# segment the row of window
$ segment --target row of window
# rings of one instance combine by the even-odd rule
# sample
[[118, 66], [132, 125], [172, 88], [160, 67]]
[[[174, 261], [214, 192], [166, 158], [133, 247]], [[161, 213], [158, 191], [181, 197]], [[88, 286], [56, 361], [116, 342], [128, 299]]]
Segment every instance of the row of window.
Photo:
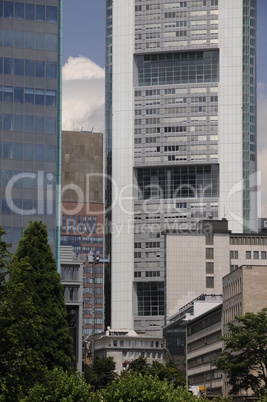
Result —
[[79, 266], [61, 266], [61, 279], [64, 280], [78, 280]]
[[[83, 311], [84, 315], [92, 315], [93, 313], [93, 309], [91, 308], [84, 308]], [[97, 315], [102, 315], [103, 313], [103, 308], [95, 308], [94, 310], [94, 314]]]
[[132, 340], [133, 341], [127, 340], [113, 340], [113, 346], [116, 347], [136, 348], [140, 348], [142, 347], [146, 349], [149, 348], [158, 348], [162, 347], [162, 344], [158, 341], [141, 341], [143, 340], [138, 341]]
[[[261, 259], [264, 259], [264, 261], [267, 257], [266, 251], [260, 251], [262, 252], [257, 251], [253, 251], [253, 259], [259, 259], [260, 254], [261, 255]], [[231, 250], [230, 253], [230, 258], [233, 259], [238, 259], [238, 251], [236, 250]], [[246, 251], [246, 259], [252, 259], [252, 251]]]
[[14, 115], [8, 114], [0, 115], [0, 130], [9, 131], [13, 131], [22, 132], [44, 134], [56, 134], [57, 127], [57, 123], [56, 118], [50, 117], [23, 115]]
[[0, 57], [0, 74], [27, 76], [37, 77], [44, 78], [57, 78], [57, 62], [40, 61], [28, 60], [15, 58], [6, 58]]
[[[83, 320], [83, 324], [85, 325], [87, 324], [91, 324], [92, 326], [93, 322], [93, 319], [91, 318], [84, 318]], [[94, 324], [102, 325], [103, 323], [103, 319], [101, 318], [95, 318], [94, 322], [96, 323]]]
[[[62, 215], [62, 232], [73, 233], [73, 232], [86, 233], [97, 233], [97, 216], [90, 216], [72, 215], [66, 216], [68, 215]], [[103, 243], [103, 238], [97, 237], [83, 237], [83, 242], [88, 243]]]
[[53, 6], [37, 5], [33, 4], [16, 2], [12, 1], [6, 1], [0, 0], [0, 17], [9, 18], [13, 18], [21, 20], [36, 21], [40, 22], [55, 23], [57, 22], [57, 7]]
[[32, 32], [21, 31], [7, 30], [0, 30], [0, 45], [4, 45], [6, 47], [11, 47], [20, 48], [41, 50], [52, 51], [57, 51], [58, 40], [57, 35], [53, 34], [38, 33]]
[[244, 236], [240, 237], [230, 237], [230, 244], [256, 245], [267, 245], [267, 236], [263, 237], [255, 237], [249, 236], [247, 237]]
[[77, 254], [88, 254], [93, 255], [91, 254], [95, 252], [98, 253], [101, 257], [103, 254], [103, 248], [101, 247], [81, 247], [81, 245], [74, 245], [68, 242], [61, 241], [61, 245], [70, 245], [73, 247], [73, 251]]
[[84, 303], [91, 304], [93, 304], [95, 301], [95, 304], [98, 304], [103, 305], [103, 298], [99, 297], [98, 297], [94, 299], [90, 297], [84, 297]]
[[30, 199], [12, 198], [14, 199], [2, 199], [2, 204], [1, 211], [3, 215], [9, 215], [14, 214], [24, 216], [41, 216], [45, 215], [50, 217], [55, 216], [55, 201], [34, 200]]
[[[39, 189], [47, 188], [47, 184], [48, 185], [54, 189], [55, 187], [55, 175], [51, 173], [39, 172], [38, 173], [32, 172], [23, 171], [15, 170], [0, 170], [0, 182], [3, 187], [7, 186], [8, 184], [14, 188], [20, 188], [31, 189], [36, 188], [34, 189], [41, 188]], [[12, 178], [12, 184], [10, 181]]]
[[[3, 230], [4, 229], [6, 233], [3, 237], [3, 241], [4, 241], [9, 244], [15, 245], [18, 244], [18, 243], [22, 236], [23, 232], [23, 228], [22, 227], [18, 227], [12, 226], [14, 227], [7, 226], [3, 226]], [[54, 244], [55, 238], [55, 230], [53, 229], [49, 229], [48, 227], [48, 234], [49, 244], [52, 245]]]
[[18, 103], [21, 104], [25, 103], [25, 104], [53, 106], [56, 106], [56, 90], [47, 90], [35, 88], [29, 88], [6, 86], [0, 86], [0, 102]]
[[[160, 271], [145, 271], [145, 277], [160, 277]], [[137, 278], [141, 278], [142, 276], [142, 271], [137, 271], [135, 272], [134, 273], [134, 277]]]
[[34, 160], [37, 161], [56, 162], [56, 145], [48, 145], [36, 144], [36, 145], [24, 143], [19, 143], [3, 142], [3, 148], [1, 153], [1, 146], [0, 149], [0, 156], [5, 159], [16, 160], [26, 160], [30, 161]]

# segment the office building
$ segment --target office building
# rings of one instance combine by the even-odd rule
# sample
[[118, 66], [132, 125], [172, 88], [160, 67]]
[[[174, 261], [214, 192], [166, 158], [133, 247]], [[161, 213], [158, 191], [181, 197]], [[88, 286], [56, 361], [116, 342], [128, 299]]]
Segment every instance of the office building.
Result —
[[165, 310], [166, 320], [174, 314], [183, 306], [202, 293], [209, 293], [222, 294], [222, 278], [234, 271], [234, 272], [242, 265], [256, 265], [265, 266], [267, 255], [267, 234], [232, 233], [228, 228], [228, 222], [225, 220], [218, 221], [214, 220], [207, 220], [200, 222], [197, 230], [193, 233], [189, 231], [182, 234], [170, 231], [165, 233], [166, 245], [166, 276], [165, 283], [166, 289]]
[[164, 314], [164, 238], [160, 235], [163, 229], [189, 229], [201, 218], [212, 216], [217, 219], [225, 218], [229, 219], [229, 228], [236, 233], [257, 231], [256, 164], [256, 26], [257, 0], [192, 0], [182, 1], [172, 0], [144, 1], [106, 0], [106, 139], [107, 173], [112, 175], [113, 183], [107, 182], [106, 203], [113, 208], [107, 217], [120, 234], [110, 236], [112, 284], [111, 289], [112, 327], [141, 328], [153, 333], [162, 327]]
[[95, 333], [103, 331], [104, 325], [104, 297], [103, 299], [104, 279], [103, 264], [92, 264], [89, 260], [88, 256], [97, 253], [101, 258], [103, 255], [103, 238], [104, 228], [103, 217], [104, 213], [103, 198], [103, 137], [102, 133], [87, 132], [79, 131], [62, 131], [62, 199], [61, 212], [62, 216], [61, 235], [60, 242], [61, 246], [71, 246], [76, 254], [84, 261], [83, 276], [83, 336], [91, 334], [93, 329]]
[[61, 157], [60, 153], [61, 143], [61, 56], [62, 4], [61, 0], [53, 0], [23, 1], [0, 1], [0, 91], [1, 113], [0, 117], [1, 173], [1, 210], [0, 223], [7, 232], [7, 239], [12, 245], [12, 251], [14, 252], [24, 229], [30, 220], [41, 220], [47, 225], [50, 243], [57, 259], [59, 269], [59, 246], [60, 224], [60, 207]]

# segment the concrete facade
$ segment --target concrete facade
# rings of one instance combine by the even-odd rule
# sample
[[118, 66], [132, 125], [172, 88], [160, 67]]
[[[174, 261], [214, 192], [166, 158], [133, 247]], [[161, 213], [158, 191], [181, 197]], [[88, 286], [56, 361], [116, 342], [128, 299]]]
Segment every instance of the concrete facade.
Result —
[[[116, 364], [116, 371], [119, 375], [123, 370], [127, 368], [131, 361], [141, 356], [146, 358], [148, 364], [152, 364], [153, 361], [158, 361], [164, 364], [164, 353], [162, 339], [161, 337], [146, 336], [145, 334], [138, 334], [132, 330], [116, 330], [108, 328], [103, 334], [96, 335], [94, 343], [95, 355], [102, 357], [113, 357]], [[90, 361], [91, 347], [90, 339], [85, 340], [85, 349], [87, 352], [88, 361]]]
[[228, 230], [228, 222], [225, 220], [220, 221], [212, 220], [203, 221], [195, 230], [182, 232], [168, 231], [164, 232], [166, 241], [166, 320], [183, 306], [202, 293], [209, 293], [222, 294], [222, 278], [242, 265], [258, 265], [262, 266], [266, 265], [267, 259], [267, 238], [266, 234], [236, 234]]
[[161, 233], [165, 228], [189, 229], [200, 219], [212, 215], [215, 219], [227, 217], [231, 230], [238, 232], [257, 230], [257, 205], [255, 193], [256, 151], [256, 2], [243, 0], [179, 1], [162, 0], [154, 4], [145, 1], [106, 0], [106, 142], [107, 174], [112, 176], [113, 182], [107, 186], [107, 207], [113, 206], [108, 218], [121, 231], [117, 236], [111, 234], [110, 246], [112, 279], [112, 327], [125, 327], [155, 335], [161, 333], [164, 322], [164, 239]]

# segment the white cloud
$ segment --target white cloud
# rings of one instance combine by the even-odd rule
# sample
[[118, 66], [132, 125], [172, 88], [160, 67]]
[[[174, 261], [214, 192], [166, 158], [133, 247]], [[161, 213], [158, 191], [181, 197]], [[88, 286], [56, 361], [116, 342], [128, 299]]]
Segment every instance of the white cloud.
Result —
[[94, 132], [104, 132], [105, 124], [104, 120], [105, 86], [105, 73], [103, 69], [87, 58], [81, 56], [76, 58], [70, 57], [67, 62], [63, 67], [62, 76], [63, 76], [62, 85], [62, 126], [63, 130], [91, 130], [94, 128]]

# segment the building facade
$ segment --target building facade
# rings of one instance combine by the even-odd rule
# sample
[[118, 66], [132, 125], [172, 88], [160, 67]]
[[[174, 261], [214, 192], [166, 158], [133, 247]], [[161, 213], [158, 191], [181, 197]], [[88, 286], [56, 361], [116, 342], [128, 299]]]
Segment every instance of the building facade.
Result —
[[216, 218], [227, 217], [231, 231], [239, 232], [257, 230], [256, 195], [252, 190], [255, 185], [256, 159], [256, 20], [257, 2], [253, 0], [230, 0], [144, 1], [106, 0], [106, 139], [107, 174], [112, 174], [112, 182], [107, 180], [106, 193], [107, 206], [113, 206], [107, 217], [119, 234], [115, 236], [113, 230], [108, 242], [111, 252], [112, 292], [111, 298], [112, 314], [112, 326], [117, 328], [124, 327], [155, 333], [161, 329], [164, 321], [164, 239], [161, 235], [162, 230], [170, 228], [189, 228], [201, 218], [206, 218], [211, 215]]
[[60, 246], [60, 268], [61, 282], [64, 287], [64, 293], [69, 331], [73, 341], [73, 353], [75, 357], [75, 362], [74, 369], [77, 370], [82, 371], [82, 339], [83, 317], [83, 261], [76, 256], [71, 246]]
[[166, 320], [174, 314], [183, 306], [199, 295], [205, 293], [209, 293], [222, 294], [223, 289], [222, 284], [222, 278], [231, 272], [235, 272], [241, 265], [256, 265], [265, 266], [267, 261], [267, 235], [262, 233], [258, 234], [247, 234], [233, 233], [228, 230], [228, 222], [224, 220], [219, 221], [211, 220], [201, 222], [197, 230], [194, 232], [185, 231], [183, 234], [175, 232], [166, 232], [166, 277], [165, 281], [166, 287], [166, 299], [165, 303], [166, 313]]
[[[112, 329], [109, 326], [106, 331], [101, 334], [96, 335], [94, 338], [94, 354], [102, 358], [107, 357], [113, 357], [116, 366], [115, 370], [119, 375], [125, 368], [126, 370], [131, 362], [141, 356], [145, 358], [148, 364], [151, 365], [153, 361], [157, 361], [161, 363], [165, 363], [162, 339], [163, 338], [159, 337], [146, 336], [145, 334], [138, 334], [132, 330], [126, 330], [122, 329], [118, 330]], [[92, 340], [88, 337], [85, 341], [85, 351], [86, 355], [85, 362], [87, 364], [91, 364], [92, 348]]]
[[57, 258], [57, 263], [59, 268], [59, 246], [60, 224], [60, 210], [61, 152], [61, 46], [62, 4], [61, 0], [37, 1], [0, 1], [0, 88], [1, 116], [0, 120], [1, 144], [1, 206], [0, 223], [6, 231], [8, 240], [12, 245], [13, 253], [24, 230], [30, 220], [41, 220], [47, 225], [50, 243]]
[[103, 167], [103, 133], [64, 131], [62, 133], [62, 176], [61, 235], [60, 242], [61, 246], [72, 246], [75, 253], [80, 256], [84, 262], [83, 275], [83, 300], [84, 304], [83, 315], [83, 336], [91, 334], [93, 330], [99, 332], [103, 331], [104, 325], [104, 271], [103, 264], [94, 265], [90, 261], [89, 255], [98, 254], [101, 258], [103, 255], [103, 247], [104, 225], [103, 217], [104, 213], [103, 198], [103, 179], [102, 175]]
[[[256, 313], [262, 309], [267, 307], [267, 264], [263, 265], [260, 265], [258, 260], [250, 258], [247, 262], [242, 264], [238, 269], [236, 269], [223, 278], [223, 304], [222, 327], [222, 332], [223, 336], [229, 336], [229, 322], [235, 322], [236, 317], [240, 315], [245, 315], [247, 312]], [[223, 392], [223, 396], [228, 396], [231, 389], [226, 375], [223, 374], [224, 383]], [[241, 391], [239, 395], [252, 395], [253, 393], [251, 389], [247, 391]], [[258, 250], [262, 257], [263, 251]], [[252, 254], [258, 253], [255, 250]]]

